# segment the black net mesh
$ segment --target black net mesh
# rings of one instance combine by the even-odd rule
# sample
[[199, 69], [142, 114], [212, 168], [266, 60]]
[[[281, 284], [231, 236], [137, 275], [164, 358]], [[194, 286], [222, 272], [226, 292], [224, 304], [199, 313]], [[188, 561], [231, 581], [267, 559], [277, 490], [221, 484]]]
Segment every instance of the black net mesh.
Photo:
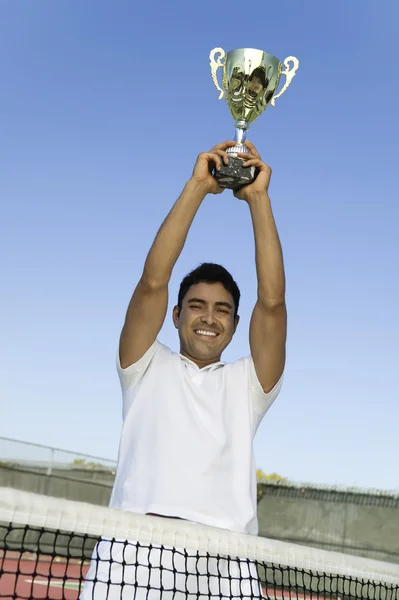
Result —
[[[231, 553], [212, 551], [213, 537], [223, 535], [222, 530], [207, 528], [198, 528], [203, 545], [209, 544], [209, 550], [198, 548], [190, 550], [189, 545], [180, 546], [181, 535], [177, 532], [175, 545], [157, 543], [162, 537], [162, 519], [155, 519], [156, 526], [148, 531], [148, 517], [143, 517], [143, 525], [147, 531], [140, 542], [140, 534], [134, 539], [129, 528], [129, 540], [106, 535], [111, 529], [108, 517], [104, 521], [105, 535], [99, 536], [83, 530], [91, 529], [83, 523], [85, 515], [68, 513], [68, 521], [76, 527], [55, 529], [44, 522], [43, 526], [34, 525], [38, 517], [27, 523], [5, 522], [0, 509], [0, 598], [17, 599], [64, 599], [128, 600], [157, 600], [246, 598], [301, 599], [314, 598], [399, 600], [399, 566], [319, 551], [320, 561], [314, 560], [315, 550], [280, 543], [277, 561], [263, 559], [270, 545], [272, 553], [275, 542], [259, 539], [260, 557], [253, 556], [249, 536], [232, 537]], [[195, 526], [190, 525], [187, 543], [195, 539]], [[52, 508], [51, 526], [57, 509], [56, 503]], [[175, 522], [178, 532], [184, 528], [183, 522]], [[105, 515], [119, 512], [101, 508]], [[58, 500], [60, 511], [64, 510], [65, 503]], [[170, 541], [173, 537], [168, 523], [169, 532], [166, 536]]]

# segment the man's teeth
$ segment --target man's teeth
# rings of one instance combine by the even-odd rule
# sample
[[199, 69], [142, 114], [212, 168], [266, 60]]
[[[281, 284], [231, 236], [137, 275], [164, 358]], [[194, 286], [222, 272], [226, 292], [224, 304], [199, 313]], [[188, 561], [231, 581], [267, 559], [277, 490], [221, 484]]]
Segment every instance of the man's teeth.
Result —
[[217, 334], [216, 333], [204, 330], [196, 330], [196, 333], [202, 335], [213, 336], [214, 338]]

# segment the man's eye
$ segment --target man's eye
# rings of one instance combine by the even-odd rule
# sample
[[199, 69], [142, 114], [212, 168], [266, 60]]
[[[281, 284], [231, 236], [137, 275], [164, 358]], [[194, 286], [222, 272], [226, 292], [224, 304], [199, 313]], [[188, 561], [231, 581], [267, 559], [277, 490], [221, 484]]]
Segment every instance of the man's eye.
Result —
[[223, 309], [219, 309], [219, 311], [217, 312], [225, 314], [229, 314], [227, 310]]
[[202, 308], [198, 305], [191, 305], [191, 308], [195, 309], [199, 309]]

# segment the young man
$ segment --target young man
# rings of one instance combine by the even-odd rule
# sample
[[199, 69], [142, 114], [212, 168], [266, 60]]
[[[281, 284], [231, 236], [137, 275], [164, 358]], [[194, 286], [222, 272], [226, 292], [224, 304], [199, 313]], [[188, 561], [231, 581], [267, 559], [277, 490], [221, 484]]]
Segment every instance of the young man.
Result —
[[[168, 301], [168, 287], [173, 268], [183, 248], [189, 229], [197, 211], [208, 193], [218, 194], [223, 191], [212, 175], [212, 170], [228, 162], [227, 148], [235, 142], [225, 142], [199, 155], [191, 178], [160, 228], [145, 262], [143, 273], [130, 302], [120, 340], [118, 367], [123, 393], [123, 423], [117, 473], [110, 506], [132, 512], [175, 517], [239, 532], [257, 535], [256, 477], [253, 450], [253, 439], [259, 424], [280, 390], [285, 361], [286, 322], [285, 283], [282, 253], [268, 194], [271, 170], [261, 159], [255, 147], [247, 141], [250, 154], [239, 155], [259, 170], [255, 181], [234, 193], [236, 197], [247, 202], [253, 223], [258, 293], [252, 316], [249, 335], [251, 356], [231, 364], [221, 362], [222, 353], [231, 341], [239, 321], [238, 312], [240, 293], [231, 275], [220, 265], [203, 264], [183, 280], [172, 318], [180, 338], [180, 353], [173, 352], [156, 340], [166, 316]], [[100, 579], [113, 582], [111, 589], [103, 587], [104, 596], [91, 588], [86, 597], [123, 598], [121, 585], [114, 585], [123, 579], [126, 593], [135, 584], [136, 598], [146, 597], [147, 588], [167, 587], [167, 581], [150, 582], [151, 570], [141, 563], [141, 572], [128, 573], [126, 565], [126, 548], [112, 549], [108, 542], [102, 542], [96, 551], [108, 570]], [[208, 596], [211, 591], [194, 577], [190, 594]], [[164, 569], [164, 578], [172, 573], [162, 561], [162, 553], [150, 561], [154, 572], [154, 565]], [[207, 561], [207, 570], [220, 575], [228, 567]], [[225, 580], [230, 580], [230, 588], [218, 593], [220, 597], [231, 597], [231, 563]], [[187, 588], [187, 582], [180, 582], [174, 573], [174, 584], [182, 594]], [[137, 548], [132, 544], [130, 564], [138, 563]], [[256, 573], [247, 565], [247, 577], [256, 582]], [[174, 564], [180, 575], [185, 571]]]

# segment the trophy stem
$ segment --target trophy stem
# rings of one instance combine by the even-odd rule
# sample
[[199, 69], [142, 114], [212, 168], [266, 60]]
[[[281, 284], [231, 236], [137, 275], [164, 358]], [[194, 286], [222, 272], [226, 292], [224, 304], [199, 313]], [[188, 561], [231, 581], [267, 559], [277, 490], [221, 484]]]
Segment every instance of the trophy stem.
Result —
[[248, 153], [249, 149], [245, 145], [244, 143], [246, 139], [246, 134], [249, 127], [248, 121], [240, 120], [235, 123], [235, 135], [234, 140], [236, 143], [236, 145], [227, 149], [227, 153], [235, 156], [237, 152]]
[[245, 121], [237, 121], [235, 125], [235, 140], [237, 143], [237, 145], [244, 145], [244, 143], [246, 139], [247, 130], [249, 129], [249, 124]]

